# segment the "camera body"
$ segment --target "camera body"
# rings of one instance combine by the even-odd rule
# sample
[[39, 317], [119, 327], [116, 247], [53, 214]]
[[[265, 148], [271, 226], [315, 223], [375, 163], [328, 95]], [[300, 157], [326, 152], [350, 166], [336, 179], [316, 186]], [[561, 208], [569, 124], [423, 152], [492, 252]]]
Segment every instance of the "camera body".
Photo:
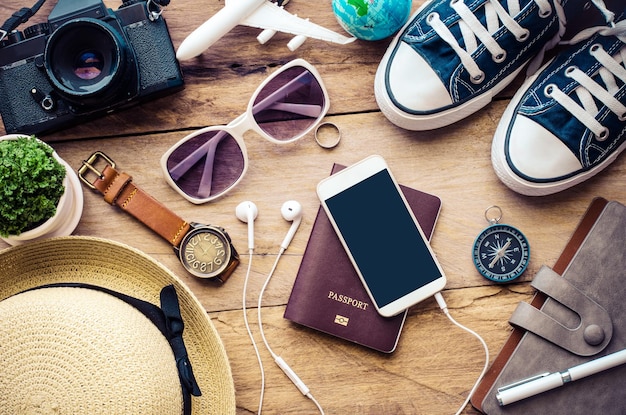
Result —
[[48, 22], [27, 27], [23, 32], [13, 31], [0, 43], [0, 111], [7, 133], [42, 134], [80, 123], [98, 116], [182, 89], [184, 83], [182, 74], [166, 24], [160, 14], [150, 9], [155, 4], [151, 1], [133, 0], [125, 2], [115, 11], [107, 8], [101, 0], [59, 0], [48, 17]]

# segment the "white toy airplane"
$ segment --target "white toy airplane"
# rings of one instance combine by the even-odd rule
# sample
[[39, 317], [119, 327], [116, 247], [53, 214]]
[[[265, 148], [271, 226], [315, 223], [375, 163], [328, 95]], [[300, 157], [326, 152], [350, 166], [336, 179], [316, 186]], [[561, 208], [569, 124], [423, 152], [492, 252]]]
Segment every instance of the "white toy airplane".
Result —
[[278, 31], [292, 34], [296, 36], [288, 43], [288, 48], [294, 52], [308, 37], [340, 44], [345, 44], [355, 41], [355, 37], [347, 37], [298, 17], [288, 12], [281, 6], [266, 0], [226, 0], [225, 7], [218, 12], [194, 31], [182, 42], [177, 51], [177, 58], [182, 61], [199, 55], [232, 29], [239, 24], [264, 29], [256, 39], [263, 45]]

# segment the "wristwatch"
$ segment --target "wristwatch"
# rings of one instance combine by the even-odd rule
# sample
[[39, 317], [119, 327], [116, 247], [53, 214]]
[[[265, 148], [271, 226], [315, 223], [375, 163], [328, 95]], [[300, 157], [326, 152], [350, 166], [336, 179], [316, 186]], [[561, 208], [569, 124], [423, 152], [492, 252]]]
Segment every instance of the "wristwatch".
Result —
[[[88, 187], [103, 194], [105, 201], [120, 208], [130, 214], [169, 242], [185, 269], [198, 278], [214, 279], [224, 283], [239, 264], [239, 256], [226, 231], [221, 227], [185, 221], [169, 209], [132, 183], [132, 177], [115, 169], [116, 165], [104, 152], [97, 151], [86, 160], [78, 170], [78, 176]], [[91, 172], [97, 177], [91, 181], [86, 177]], [[99, 167], [103, 162], [105, 167]]]

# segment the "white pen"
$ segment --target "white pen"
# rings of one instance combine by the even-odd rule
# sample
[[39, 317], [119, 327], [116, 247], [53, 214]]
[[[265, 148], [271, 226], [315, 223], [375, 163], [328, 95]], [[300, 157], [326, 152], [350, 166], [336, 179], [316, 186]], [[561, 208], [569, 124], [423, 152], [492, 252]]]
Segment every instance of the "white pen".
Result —
[[496, 397], [501, 407], [521, 400], [556, 388], [562, 386], [567, 383], [607, 370], [626, 363], [626, 349], [595, 359], [568, 369], [562, 372], [546, 373], [542, 374], [499, 388]]

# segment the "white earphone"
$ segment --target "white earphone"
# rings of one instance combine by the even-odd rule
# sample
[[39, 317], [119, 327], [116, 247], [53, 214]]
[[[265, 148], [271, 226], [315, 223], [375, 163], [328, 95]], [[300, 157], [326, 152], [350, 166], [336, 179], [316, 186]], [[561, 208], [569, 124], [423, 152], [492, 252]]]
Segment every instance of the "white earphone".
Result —
[[237, 218], [243, 222], [248, 224], [248, 246], [249, 250], [254, 250], [254, 221], [258, 214], [258, 208], [253, 202], [249, 201], [244, 201], [239, 204], [236, 209], [235, 213]]
[[[284, 250], [286, 250], [293, 238], [302, 220], [302, 207], [300, 203], [294, 200], [291, 200], [284, 203], [281, 208], [281, 213], [284, 219], [288, 221], [293, 222], [284, 239], [280, 246]], [[254, 249], [254, 221], [258, 215], [258, 208], [252, 201], [244, 201], [237, 206], [235, 213], [237, 218], [243, 222], [248, 224], [248, 249]]]
[[284, 203], [281, 208], [281, 214], [285, 220], [293, 222], [284, 239], [280, 246], [284, 250], [286, 250], [294, 236], [301, 222], [302, 218], [302, 207], [300, 203], [293, 200], [291, 200]]
[[[280, 246], [280, 250], [273, 265], [259, 294], [257, 309], [259, 328], [260, 334], [267, 349], [274, 359], [277, 364], [294, 384], [302, 394], [306, 396], [314, 402], [321, 414], [325, 413], [319, 404], [312, 395], [309, 389], [283, 359], [274, 352], [268, 343], [263, 330], [261, 314], [262, 302], [263, 294], [268, 285], [282, 254], [287, 248], [291, 242], [302, 220], [302, 208], [301, 203], [291, 200], [284, 203], [281, 208], [281, 214], [286, 221], [293, 222]], [[255, 341], [250, 329], [247, 317], [246, 306], [246, 298], [247, 284], [250, 274], [251, 269], [252, 253], [254, 246], [254, 234], [253, 223], [258, 214], [258, 210], [255, 204], [249, 201], [246, 201], [239, 204], [236, 208], [236, 217], [243, 222], [248, 224], [248, 240], [250, 252], [250, 259], [244, 284], [243, 301], [243, 312], [246, 328], [256, 353], [261, 371], [262, 380], [261, 383], [261, 393], [258, 413], [260, 414], [262, 408], [265, 384], [265, 376], [262, 361]]]

